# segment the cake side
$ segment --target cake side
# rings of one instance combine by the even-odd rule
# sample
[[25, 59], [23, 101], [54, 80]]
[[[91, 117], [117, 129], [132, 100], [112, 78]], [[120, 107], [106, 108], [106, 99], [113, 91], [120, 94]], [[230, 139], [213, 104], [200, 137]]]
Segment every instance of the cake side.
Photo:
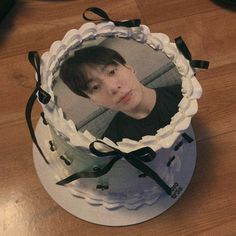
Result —
[[[158, 200], [161, 195], [166, 194], [162, 188], [153, 180], [131, 165], [124, 159], [120, 159], [108, 173], [98, 178], [80, 178], [66, 185], [72, 195], [85, 199], [89, 204], [96, 205], [102, 205], [108, 209], [114, 209], [122, 206], [128, 209], [135, 209], [145, 204], [151, 205]], [[102, 168], [107, 165], [111, 158], [111, 157], [100, 158], [87, 155], [78, 148], [72, 147], [64, 142], [64, 140], [57, 135], [55, 131], [51, 128], [51, 138], [53, 141], [53, 151], [48, 147], [47, 155], [49, 158], [51, 168], [56, 180], [61, 180], [75, 173], [86, 171], [91, 171], [97, 168]], [[181, 162], [180, 157], [183, 153], [184, 146], [189, 144], [184, 144], [176, 150], [173, 149], [179, 143], [184, 142], [182, 138], [179, 138], [173, 147], [166, 149], [162, 149], [157, 152], [154, 160], [145, 164], [154, 170], [165, 182], [169, 186], [173, 186], [175, 182], [175, 178], [181, 170]]]

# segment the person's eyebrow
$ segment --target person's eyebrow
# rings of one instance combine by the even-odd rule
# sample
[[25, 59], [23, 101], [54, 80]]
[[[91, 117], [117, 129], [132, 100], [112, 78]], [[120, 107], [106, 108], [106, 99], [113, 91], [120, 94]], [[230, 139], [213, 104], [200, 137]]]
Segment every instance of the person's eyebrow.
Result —
[[[107, 64], [105, 65], [101, 65], [100, 68], [101, 72], [104, 73], [108, 70], [109, 67], [116, 67], [119, 65], [113, 64]], [[86, 81], [86, 85], [89, 86], [92, 82], [96, 81], [96, 78], [88, 78]]]

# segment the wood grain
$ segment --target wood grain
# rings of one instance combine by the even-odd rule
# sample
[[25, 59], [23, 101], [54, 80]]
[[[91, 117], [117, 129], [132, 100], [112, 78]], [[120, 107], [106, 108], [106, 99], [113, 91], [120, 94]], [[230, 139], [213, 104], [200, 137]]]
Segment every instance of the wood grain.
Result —
[[[197, 0], [188, 1], [182, 0], [167, 1], [161, 0], [142, 0], [101, 1], [97, 0], [63, 1], [43, 1], [19, 0], [9, 14], [0, 24], [0, 112], [0, 180], [0, 235], [51, 235], [79, 235], [83, 236], [130, 235], [134, 236], [175, 235], [236, 235], [236, 190], [235, 185], [236, 173], [235, 169], [236, 159], [236, 55], [236, 21], [235, 12], [217, 5], [213, 1]], [[106, 10], [113, 19], [118, 20], [136, 18], [141, 18], [143, 24], [147, 24], [153, 32], [162, 32], [168, 34], [172, 41], [179, 35], [183, 37], [192, 53], [193, 59], [205, 59], [211, 62], [209, 70], [198, 72], [197, 76], [203, 88], [204, 93], [199, 102], [199, 111], [193, 119], [193, 125], [197, 140], [197, 164], [191, 184], [181, 199], [170, 209], [161, 215], [147, 222], [133, 226], [121, 227], [110, 227], [95, 225], [76, 218], [64, 210], [53, 201], [39, 182], [32, 160], [32, 145], [24, 118], [24, 110], [27, 100], [35, 85], [33, 70], [27, 59], [27, 53], [31, 50], [37, 50], [41, 53], [47, 50], [54, 41], [61, 39], [67, 31], [73, 28], [79, 28], [84, 21], [81, 17], [82, 10], [92, 6], [97, 6]], [[38, 104], [34, 109], [33, 118], [34, 125], [37, 121], [41, 109]]]

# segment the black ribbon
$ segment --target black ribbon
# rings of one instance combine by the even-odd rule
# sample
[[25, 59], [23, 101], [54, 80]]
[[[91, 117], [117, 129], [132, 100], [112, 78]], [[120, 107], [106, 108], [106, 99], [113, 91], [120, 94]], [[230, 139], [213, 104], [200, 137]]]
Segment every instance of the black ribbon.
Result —
[[179, 51], [181, 51], [181, 52], [184, 56], [184, 57], [190, 61], [190, 64], [193, 68], [208, 69], [209, 65], [209, 61], [201, 60], [192, 60], [192, 56], [186, 44], [182, 38], [183, 37], [177, 37], [175, 40], [176, 45]]
[[44, 160], [48, 165], [49, 163], [41, 149], [38, 143], [37, 139], [35, 135], [34, 129], [32, 123], [31, 115], [33, 106], [38, 96], [40, 102], [44, 104], [47, 104], [50, 100], [51, 96], [45, 91], [41, 88], [41, 84], [40, 67], [40, 58], [37, 52], [33, 51], [32, 51], [28, 53], [28, 58], [30, 62], [36, 71], [37, 75], [37, 81], [35, 90], [33, 92], [29, 98], [29, 99], [26, 106], [25, 112], [25, 116], [26, 120], [30, 133], [32, 140], [35, 145], [42, 156]]
[[[117, 26], [132, 27], [136, 27], [140, 26], [141, 22], [141, 20], [139, 19], [135, 19], [123, 21], [115, 21], [111, 19], [105, 11], [99, 8], [95, 7], [88, 7], [83, 13], [83, 18], [88, 21], [93, 21], [97, 22], [110, 21], [114, 23], [116, 27]], [[101, 17], [101, 19], [92, 19], [87, 17], [86, 14], [87, 12], [91, 12]]]
[[191, 137], [186, 133], [182, 133], [182, 137], [189, 143], [193, 142], [195, 140]]
[[[95, 140], [97, 141], [92, 142], [89, 147], [91, 152], [92, 153], [99, 157], [113, 157], [109, 163], [105, 166], [101, 168], [97, 167], [93, 168], [94, 169], [89, 171], [87, 170], [82, 171], [74, 174], [56, 183], [59, 185], [65, 185], [77, 179], [82, 178], [94, 178], [102, 176], [109, 172], [115, 163], [122, 158], [124, 158], [133, 166], [154, 180], [157, 184], [163, 188], [168, 195], [171, 195], [172, 191], [172, 188], [168, 186], [160, 176], [148, 166], [143, 163], [146, 162], [150, 162], [155, 158], [156, 154], [150, 147], [144, 147], [140, 149], [127, 153], [125, 153], [99, 140]], [[107, 147], [111, 149], [111, 151], [105, 152], [99, 151], [95, 146], [96, 143], [100, 143]]]

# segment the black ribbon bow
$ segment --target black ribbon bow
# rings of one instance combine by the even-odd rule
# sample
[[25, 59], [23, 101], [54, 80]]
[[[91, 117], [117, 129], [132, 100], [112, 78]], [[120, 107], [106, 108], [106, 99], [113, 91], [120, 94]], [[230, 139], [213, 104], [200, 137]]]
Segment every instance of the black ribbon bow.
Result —
[[175, 39], [175, 41], [176, 45], [179, 51], [183, 54], [185, 58], [189, 60], [190, 62], [191, 67], [196, 68], [204, 69], [208, 69], [209, 65], [209, 61], [201, 60], [192, 60], [192, 56], [185, 42], [184, 41], [181, 36], [180, 36]]
[[[137, 27], [141, 24], [141, 20], [139, 19], [135, 19], [123, 21], [115, 21], [111, 19], [105, 11], [99, 8], [95, 7], [88, 7], [83, 13], [83, 18], [88, 21], [93, 21], [97, 22], [110, 21], [114, 23], [116, 27], [117, 26], [132, 27]], [[87, 12], [91, 12], [101, 17], [101, 19], [92, 19], [87, 17], [86, 14]]]
[[[172, 188], [168, 186], [160, 176], [148, 166], [143, 163], [146, 162], [150, 162], [156, 157], [156, 153], [149, 147], [144, 147], [134, 151], [128, 152], [130, 153], [125, 153], [120, 150], [109, 145], [99, 140], [96, 140], [90, 144], [89, 148], [91, 153], [92, 153], [99, 157], [112, 157], [111, 161], [107, 165], [101, 168], [96, 167], [89, 171], [87, 170], [75, 173], [68, 177], [56, 183], [59, 185], [65, 185], [77, 179], [82, 178], [94, 178], [102, 176], [109, 172], [115, 163], [122, 158], [123, 158], [139, 170], [146, 176], [148, 176], [154, 180], [157, 184], [163, 188], [168, 195], [171, 195], [172, 191]], [[111, 151], [105, 152], [99, 151], [95, 146], [96, 143], [100, 143], [107, 147], [111, 149]]]
[[36, 87], [32, 94], [31, 95], [27, 103], [25, 111], [25, 116], [26, 120], [30, 133], [33, 143], [35, 144], [38, 150], [42, 156], [44, 160], [48, 165], [49, 163], [41, 149], [38, 143], [37, 139], [35, 135], [34, 129], [32, 123], [31, 115], [33, 106], [37, 98], [37, 93], [38, 95], [39, 101], [44, 104], [47, 104], [50, 100], [51, 96], [45, 91], [41, 88], [41, 84], [40, 65], [40, 58], [37, 52], [33, 51], [32, 51], [28, 53], [28, 58], [30, 62], [36, 71], [37, 75], [37, 78]]

